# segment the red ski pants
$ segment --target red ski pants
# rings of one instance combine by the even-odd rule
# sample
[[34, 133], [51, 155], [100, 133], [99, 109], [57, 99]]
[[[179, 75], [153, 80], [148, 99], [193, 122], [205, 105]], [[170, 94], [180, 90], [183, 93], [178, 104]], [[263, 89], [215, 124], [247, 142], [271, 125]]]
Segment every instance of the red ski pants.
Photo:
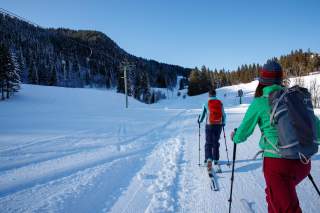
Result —
[[301, 163], [300, 160], [294, 160], [275, 158], [271, 158], [265, 157], [263, 164], [263, 170], [266, 183], [266, 199], [268, 206], [268, 213], [302, 213], [301, 209], [299, 205], [299, 202], [296, 191], [296, 187], [310, 172], [311, 167], [311, 163], [305, 164]]

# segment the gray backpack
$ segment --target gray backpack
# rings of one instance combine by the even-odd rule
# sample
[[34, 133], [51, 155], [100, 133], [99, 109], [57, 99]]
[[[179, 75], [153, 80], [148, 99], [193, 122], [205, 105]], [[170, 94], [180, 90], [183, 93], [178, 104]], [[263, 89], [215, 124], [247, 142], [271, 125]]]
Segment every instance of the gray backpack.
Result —
[[281, 90], [271, 93], [269, 97], [269, 102], [271, 109], [270, 123], [275, 126], [278, 131], [279, 140], [277, 146], [273, 148], [284, 158], [289, 159], [299, 159], [304, 163], [308, 163], [311, 156], [318, 152], [317, 134], [316, 121], [312, 103], [311, 96], [307, 89], [297, 86], [289, 88], [285, 88]]

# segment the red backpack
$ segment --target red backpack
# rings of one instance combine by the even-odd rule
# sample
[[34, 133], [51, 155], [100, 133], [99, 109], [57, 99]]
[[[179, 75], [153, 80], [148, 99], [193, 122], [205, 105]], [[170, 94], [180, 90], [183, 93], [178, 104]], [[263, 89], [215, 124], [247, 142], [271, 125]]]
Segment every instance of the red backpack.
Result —
[[209, 124], [222, 124], [222, 104], [220, 100], [210, 100], [208, 101], [209, 117]]

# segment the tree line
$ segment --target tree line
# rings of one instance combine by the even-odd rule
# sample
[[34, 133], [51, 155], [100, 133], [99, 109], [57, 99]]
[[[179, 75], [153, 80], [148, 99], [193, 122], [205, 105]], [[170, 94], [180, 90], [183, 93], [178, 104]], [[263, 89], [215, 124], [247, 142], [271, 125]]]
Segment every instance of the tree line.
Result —
[[[253, 63], [254, 64], [245, 64], [240, 66], [235, 70], [231, 71], [222, 69], [220, 70], [212, 70], [202, 65], [201, 69], [197, 68], [192, 69], [189, 78], [188, 96], [189, 94], [191, 96], [201, 94], [207, 92], [211, 87], [216, 88], [242, 83], [247, 83], [253, 81], [259, 77], [259, 71], [262, 67], [262, 65]], [[301, 49], [290, 52], [292, 53], [278, 57], [280, 58], [273, 58], [273, 60], [277, 60], [281, 65], [283, 69], [285, 77], [286, 78], [295, 76], [298, 77], [310, 74], [312, 72], [316, 71], [320, 71], [320, 55], [309, 50], [305, 52]]]

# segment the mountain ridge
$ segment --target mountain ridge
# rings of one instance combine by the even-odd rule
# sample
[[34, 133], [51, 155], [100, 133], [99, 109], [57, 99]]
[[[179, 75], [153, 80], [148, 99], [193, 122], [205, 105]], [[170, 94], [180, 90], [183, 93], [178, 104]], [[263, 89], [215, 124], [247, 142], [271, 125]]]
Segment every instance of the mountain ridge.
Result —
[[124, 93], [123, 72], [121, 65], [124, 61], [134, 65], [135, 68], [128, 73], [128, 94], [141, 101], [148, 103], [152, 102], [158, 97], [153, 97], [152, 87], [156, 87], [172, 89], [177, 85], [177, 76], [183, 76], [186, 78], [189, 76], [191, 69], [180, 66], [163, 63], [150, 59], [135, 56], [127, 52], [109, 37], [102, 32], [94, 30], [75, 30], [64, 28], [44, 28], [31, 22], [29, 23], [10, 14], [9, 15], [1, 11], [0, 16], [1, 33], [0, 42], [9, 48], [17, 56], [17, 60], [21, 69], [21, 78], [23, 83], [54, 86], [73, 87], [80, 87], [117, 88], [118, 92]]

